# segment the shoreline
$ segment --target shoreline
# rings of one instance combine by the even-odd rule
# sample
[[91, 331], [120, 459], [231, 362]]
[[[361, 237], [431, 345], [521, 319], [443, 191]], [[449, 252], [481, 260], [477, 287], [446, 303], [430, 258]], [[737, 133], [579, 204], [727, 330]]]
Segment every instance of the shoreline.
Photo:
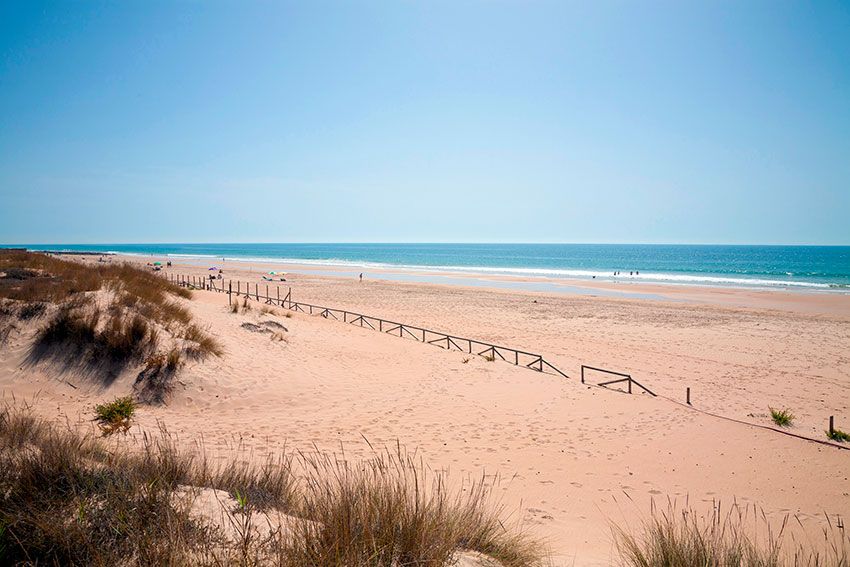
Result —
[[471, 265], [453, 264], [437, 265], [377, 262], [367, 260], [317, 259], [263, 256], [221, 256], [209, 254], [129, 251], [114, 250], [99, 252], [83, 249], [78, 250], [44, 247], [31, 250], [62, 255], [95, 255], [166, 259], [178, 262], [195, 263], [237, 262], [260, 266], [286, 266], [304, 272], [309, 270], [337, 272], [349, 276], [363, 271], [416, 277], [425, 283], [424, 277], [447, 279], [457, 277], [554, 285], [589, 286], [599, 290], [607, 285], [639, 285], [656, 286], [661, 289], [679, 288], [736, 289], [751, 291], [772, 291], [850, 295], [850, 284], [839, 281], [822, 281], [794, 280], [790, 271], [786, 275], [732, 274], [705, 272], [671, 272], [655, 269], [623, 272], [623, 268], [571, 268]]
[[[364, 273], [364, 280], [415, 286], [435, 286], [439, 288], [453, 288], [487, 290], [525, 295], [576, 296], [589, 299], [632, 300], [671, 303], [684, 303], [743, 308], [787, 310], [801, 313], [850, 317], [850, 293], [804, 289], [757, 289], [745, 287], [708, 286], [620, 281], [613, 282], [592, 280], [509, 276], [490, 274], [460, 273], [447, 275], [441, 272], [383, 268]], [[143, 261], [171, 261], [174, 267], [184, 266], [194, 269], [207, 268], [211, 265], [222, 267], [229, 266], [245, 277], [258, 276], [269, 271], [284, 271], [289, 276], [324, 279], [339, 282], [355, 280], [361, 270], [339, 270], [329, 266], [279, 262], [259, 262], [229, 259], [215, 262], [210, 258], [180, 257], [157, 255], [113, 254], [120, 261], [138, 262]], [[226, 278], [233, 276], [225, 269]]]

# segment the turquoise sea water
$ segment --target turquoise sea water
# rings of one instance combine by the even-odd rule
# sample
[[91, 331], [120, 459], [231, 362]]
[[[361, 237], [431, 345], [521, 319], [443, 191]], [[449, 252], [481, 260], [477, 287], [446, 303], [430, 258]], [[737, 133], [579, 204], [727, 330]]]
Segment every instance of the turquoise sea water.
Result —
[[782, 246], [566, 244], [192, 244], [174, 244], [20, 245], [31, 249], [108, 252], [145, 255], [171, 256], [177, 258], [219, 258], [273, 262], [288, 262], [359, 269], [394, 267], [454, 273], [458, 272], [531, 277], [639, 281], [657, 283], [801, 289], [850, 292], [850, 246]]

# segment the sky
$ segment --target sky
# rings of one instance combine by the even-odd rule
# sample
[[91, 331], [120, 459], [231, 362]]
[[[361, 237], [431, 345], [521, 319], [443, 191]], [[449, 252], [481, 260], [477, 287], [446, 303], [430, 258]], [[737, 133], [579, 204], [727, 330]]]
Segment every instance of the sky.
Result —
[[0, 5], [0, 243], [251, 242], [552, 242], [850, 244], [850, 2], [737, 1], [461, 2], [455, 1], [311, 2], [49, 2], [4, 0]]

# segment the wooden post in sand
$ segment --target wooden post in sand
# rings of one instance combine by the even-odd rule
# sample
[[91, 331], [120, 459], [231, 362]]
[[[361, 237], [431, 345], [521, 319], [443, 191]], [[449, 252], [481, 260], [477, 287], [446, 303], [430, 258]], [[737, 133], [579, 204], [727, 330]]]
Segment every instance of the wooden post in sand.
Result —
[[686, 390], [686, 401], [687, 405], [691, 405], [690, 387], [687, 387]]
[[829, 419], [829, 436], [831, 439], [834, 435], [834, 416], [830, 416]]
[[232, 281], [230, 281], [228, 289], [228, 305], [231, 305], [232, 283]]

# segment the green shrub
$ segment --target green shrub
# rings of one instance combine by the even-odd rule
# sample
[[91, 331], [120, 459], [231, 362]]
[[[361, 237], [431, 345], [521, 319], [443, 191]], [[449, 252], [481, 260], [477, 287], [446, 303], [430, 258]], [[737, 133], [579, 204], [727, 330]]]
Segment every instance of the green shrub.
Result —
[[839, 429], [834, 429], [831, 434], [828, 430], [826, 433], [828, 438], [834, 441], [841, 442], [846, 442], [850, 441], [850, 433], [845, 432]]
[[773, 408], [769, 408], [773, 422], [777, 425], [781, 427], [790, 427], [795, 417], [791, 412], [787, 409], [778, 410]]
[[129, 428], [131, 419], [136, 409], [136, 404], [132, 397], [127, 396], [117, 398], [113, 401], [95, 406], [95, 419], [103, 433], [107, 435], [119, 430], [125, 431]]

